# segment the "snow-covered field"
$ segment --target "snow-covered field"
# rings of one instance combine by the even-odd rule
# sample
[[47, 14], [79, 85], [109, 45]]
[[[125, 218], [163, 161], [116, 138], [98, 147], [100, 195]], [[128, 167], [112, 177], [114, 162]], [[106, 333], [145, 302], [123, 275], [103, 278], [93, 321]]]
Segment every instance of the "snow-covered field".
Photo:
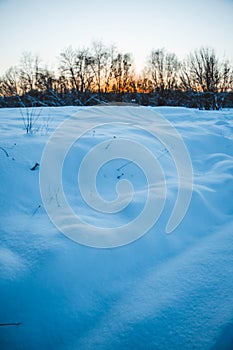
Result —
[[[96, 226], [117, 227], [135, 219], [142, 210], [145, 200], [146, 179], [142, 170], [132, 162], [126, 165], [125, 159], [115, 159], [105, 164], [97, 174], [97, 189], [106, 200], [114, 200], [116, 195], [115, 188], [118, 180], [127, 179], [132, 182], [135, 192], [132, 203], [119, 213], [108, 215], [89, 209], [82, 200], [77, 184], [77, 172], [84, 155], [100, 141], [106, 141], [125, 137], [143, 144], [154, 154], [163, 169], [166, 178], [167, 192], [164, 207], [158, 220], [149, 231], [138, 240], [118, 248], [97, 249], [76, 243], [65, 236], [50, 221], [41, 198], [39, 183], [39, 173], [43, 169], [30, 170], [37, 162], [41, 164], [42, 153], [49, 138], [57, 126], [71, 115], [75, 115], [82, 130], [89, 127], [89, 119], [80, 118], [82, 109], [74, 107], [36, 109], [34, 116], [38, 115], [33, 134], [26, 134], [23, 127], [22, 114], [26, 117], [26, 112], [18, 109], [0, 109], [0, 320], [0, 348], [4, 350], [20, 349], [25, 350], [39, 349], [82, 350], [155, 349], [159, 350], [220, 349], [233, 349], [233, 121], [233, 110], [213, 111], [200, 111], [192, 109], [164, 107], [148, 108], [155, 117], [147, 121], [147, 128], [156, 129], [156, 112], [165, 117], [182, 136], [191, 158], [193, 170], [193, 192], [189, 208], [180, 225], [169, 235], [164, 233], [176, 199], [178, 183], [176, 169], [170, 155], [162, 145], [144, 130], [139, 131], [132, 127], [138, 123], [138, 110], [143, 122], [145, 107], [113, 107], [120, 120], [130, 125], [126, 128], [116, 128], [102, 127], [89, 131], [72, 147], [63, 164], [63, 184], [67, 199], [74, 211], [83, 221]], [[51, 200], [62, 211], [59, 194], [56, 190], [51, 196]], [[2, 324], [20, 322], [18, 326]], [[60, 153], [54, 152], [54, 163]], [[48, 182], [54, 174], [48, 173]], [[120, 117], [124, 110], [124, 119]]]

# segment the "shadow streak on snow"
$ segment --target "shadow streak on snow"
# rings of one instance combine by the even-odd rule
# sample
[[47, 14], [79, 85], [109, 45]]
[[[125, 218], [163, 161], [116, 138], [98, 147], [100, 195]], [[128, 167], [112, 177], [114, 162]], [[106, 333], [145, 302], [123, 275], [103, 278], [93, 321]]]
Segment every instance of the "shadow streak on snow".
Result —
[[228, 325], [224, 327], [223, 330], [217, 340], [215, 345], [210, 349], [213, 350], [232, 350], [233, 348], [233, 321], [232, 319], [231, 323], [227, 324]]

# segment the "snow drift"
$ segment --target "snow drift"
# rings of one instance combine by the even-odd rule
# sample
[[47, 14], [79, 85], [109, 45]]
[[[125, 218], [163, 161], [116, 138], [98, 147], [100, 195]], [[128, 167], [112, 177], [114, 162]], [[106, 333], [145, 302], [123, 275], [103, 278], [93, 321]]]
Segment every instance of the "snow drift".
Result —
[[[144, 236], [132, 243], [119, 248], [97, 249], [75, 243], [59, 232], [49, 219], [41, 199], [39, 185], [39, 169], [30, 170], [37, 161], [40, 165], [43, 151], [49, 137], [58, 125], [71, 115], [79, 115], [80, 107], [43, 108], [31, 134], [26, 135], [19, 109], [0, 109], [1, 130], [0, 153], [0, 205], [1, 211], [0, 230], [0, 324], [22, 322], [19, 326], [0, 326], [0, 345], [2, 349], [60, 349], [64, 350], [89, 349], [233, 349], [233, 238], [232, 234], [233, 134], [233, 110], [213, 111], [200, 111], [183, 108], [147, 108], [164, 116], [182, 136], [191, 158], [194, 177], [192, 197], [188, 211], [181, 223], [170, 236], [165, 234], [167, 222], [177, 196], [177, 182], [175, 168], [171, 163], [169, 154], [157, 143], [153, 145], [149, 136], [142, 132], [135, 134], [129, 129], [127, 135], [147, 145], [159, 158], [167, 178], [167, 194], [164, 208], [157, 222]], [[77, 170], [81, 159], [92, 145], [109, 134], [109, 130], [102, 130], [102, 136], [92, 130], [80, 140], [78, 160], [74, 146], [64, 163], [63, 182], [68, 201], [83, 220], [92, 224], [117, 226], [135, 218], [142, 209], [145, 198], [145, 175], [131, 163], [123, 175], [132, 181], [135, 189], [134, 204], [122, 211], [120, 217], [114, 214], [109, 221], [100, 213], [89, 213], [80, 199], [76, 181]], [[114, 186], [123, 172], [116, 172], [123, 164], [121, 159], [107, 163], [98, 173], [97, 184], [101, 195], [109, 200], [115, 199]], [[137, 123], [133, 107], [127, 107], [126, 123]], [[88, 127], [88, 120], [80, 119], [80, 125]], [[124, 107], [116, 107], [119, 115]], [[151, 116], [151, 126], [156, 121]], [[142, 113], [145, 108], [137, 107]]]

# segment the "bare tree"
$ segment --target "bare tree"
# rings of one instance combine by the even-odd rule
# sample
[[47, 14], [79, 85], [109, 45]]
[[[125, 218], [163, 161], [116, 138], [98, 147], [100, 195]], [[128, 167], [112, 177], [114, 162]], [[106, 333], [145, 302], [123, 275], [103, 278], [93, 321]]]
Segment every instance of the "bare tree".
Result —
[[36, 89], [38, 77], [42, 69], [40, 66], [40, 60], [38, 56], [34, 55], [29, 52], [24, 52], [20, 60], [19, 71], [19, 82], [20, 88], [24, 94], [25, 93], [26, 93], [35, 89]]
[[136, 87], [135, 81], [133, 79], [133, 67], [132, 58], [131, 54], [127, 53], [126, 54], [118, 53], [116, 57], [116, 58], [113, 59], [112, 66], [112, 75], [114, 79], [112, 89], [117, 92], [119, 93], [124, 92], [128, 92], [133, 91]]
[[93, 84], [94, 77], [93, 68], [94, 63], [94, 59], [91, 55], [88, 49], [73, 50], [72, 47], [69, 47], [60, 54], [61, 58], [60, 63], [60, 70], [63, 76], [63, 81], [67, 80], [66, 81], [68, 89], [73, 88], [78, 92], [84, 92], [91, 89]]
[[179, 74], [180, 64], [175, 54], [167, 52], [163, 49], [159, 49], [157, 50], [153, 50], [150, 55], [148, 62], [147, 68], [145, 70], [145, 74], [149, 80], [149, 84], [150, 88], [154, 90], [177, 89], [179, 84]]
[[224, 67], [217, 57], [214, 50], [207, 47], [208, 48], [201, 48], [195, 51], [189, 55], [188, 59], [184, 62], [180, 78], [185, 89], [190, 89], [195, 91], [210, 92], [215, 92], [219, 91], [221, 83], [226, 84], [228, 77], [228, 68], [225, 64], [225, 69]]
[[83, 92], [91, 90], [93, 82], [94, 76], [93, 78], [93, 73], [91, 68], [92, 58], [88, 49], [77, 50], [77, 59], [76, 63], [77, 77], [79, 85], [79, 91]]
[[232, 91], [233, 89], [233, 69], [229, 61], [226, 60], [221, 63], [221, 77], [220, 82], [218, 87], [219, 91], [223, 92]]
[[19, 73], [16, 67], [12, 67], [8, 69], [5, 74], [2, 78], [0, 82], [0, 96], [6, 97], [11, 96], [19, 95], [20, 92], [19, 87], [19, 78], [18, 80]]
[[223, 92], [232, 91], [233, 73], [232, 68], [229, 62], [220, 60], [213, 49], [207, 47], [203, 49], [203, 47], [190, 54], [183, 64], [182, 67], [180, 77], [183, 89], [198, 93], [196, 96], [198, 108], [211, 109], [217, 109], [222, 108], [226, 95], [222, 94]]
[[111, 63], [111, 59], [110, 50], [100, 41], [94, 41], [92, 45], [92, 56], [91, 65], [95, 79], [94, 81], [95, 83], [96, 89], [98, 93], [102, 92], [106, 90], [106, 83], [108, 86], [109, 78], [109, 67]]
[[108, 56], [103, 69], [103, 89], [106, 93], [111, 91], [114, 77], [113, 74], [114, 61], [117, 55], [117, 51], [115, 46], [112, 45], [108, 50]]
[[76, 53], [71, 46], [66, 49], [59, 55], [61, 56], [60, 63], [60, 68], [61, 72], [64, 76], [68, 78], [68, 81], [70, 85], [70, 87], [75, 88], [78, 92], [79, 90], [79, 86], [77, 74], [77, 69], [76, 65], [77, 61], [77, 55]]

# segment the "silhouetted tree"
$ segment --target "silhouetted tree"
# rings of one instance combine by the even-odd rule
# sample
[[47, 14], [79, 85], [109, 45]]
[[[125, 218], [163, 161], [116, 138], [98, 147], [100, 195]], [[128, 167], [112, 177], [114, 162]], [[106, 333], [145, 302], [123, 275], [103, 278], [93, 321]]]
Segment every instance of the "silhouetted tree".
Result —
[[24, 52], [20, 60], [19, 71], [19, 81], [20, 89], [25, 93], [33, 90], [36, 89], [38, 77], [41, 72], [40, 61], [38, 56], [34, 56], [32, 53], [28, 52]]
[[107, 47], [101, 42], [95, 41], [90, 48], [74, 49], [69, 47], [60, 53], [59, 72], [55, 74], [42, 65], [38, 57], [30, 53], [23, 53], [18, 67], [10, 68], [0, 79], [0, 106], [43, 106], [74, 105], [89, 105], [107, 101], [111, 102], [118, 101], [129, 102], [133, 101], [145, 105], [172, 105], [196, 107], [208, 109], [220, 109], [226, 102], [226, 106], [233, 106], [233, 73], [232, 64], [226, 60], [220, 60], [216, 55], [213, 49], [202, 48], [191, 53], [181, 65], [175, 54], [168, 52], [164, 49], [153, 50], [150, 54], [146, 67], [138, 77], [135, 73], [131, 54], [119, 52], [114, 46]]
[[163, 49], [153, 50], [150, 55], [147, 66], [144, 73], [148, 80], [147, 84], [149, 90], [154, 91], [161, 91], [167, 89], [177, 89], [179, 85], [179, 76], [180, 64], [175, 54], [167, 52]]
[[112, 90], [118, 93], [127, 92], [131, 92], [134, 90], [135, 86], [133, 79], [133, 70], [132, 57], [129, 53], [123, 54], [118, 52], [117, 57], [113, 59], [112, 65], [112, 69], [113, 83]]
[[19, 89], [18, 71], [16, 67], [11, 67], [6, 71], [5, 75], [1, 78], [0, 83], [0, 96], [6, 97], [11, 96], [19, 95], [20, 92]]
[[183, 63], [182, 70], [180, 76], [183, 88], [195, 91], [209, 92], [213, 92], [226, 91], [232, 88], [232, 69], [228, 61], [223, 62], [218, 59], [216, 55], [214, 50], [209, 48], [200, 48], [189, 55], [188, 59]]

